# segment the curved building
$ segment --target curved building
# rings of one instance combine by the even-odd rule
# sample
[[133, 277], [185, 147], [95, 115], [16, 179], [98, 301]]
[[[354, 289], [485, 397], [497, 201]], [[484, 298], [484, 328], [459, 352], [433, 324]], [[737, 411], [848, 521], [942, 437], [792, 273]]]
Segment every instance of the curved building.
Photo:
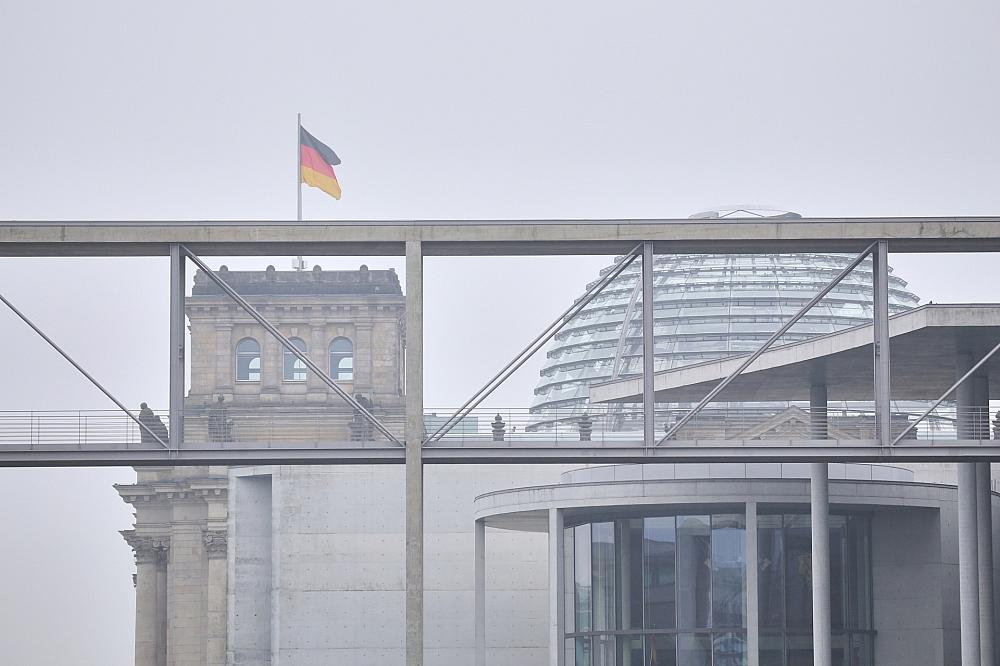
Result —
[[[853, 260], [851, 255], [811, 252], [796, 254], [660, 254], [655, 257], [654, 303], [655, 367], [658, 371], [754, 351]], [[637, 260], [585, 307], [550, 343], [531, 406], [536, 424], [570, 418], [587, 410], [588, 387], [593, 383], [642, 374], [642, 345], [641, 260]], [[868, 258], [801, 319], [777, 345], [793, 342], [871, 322], [872, 313], [872, 263]], [[889, 289], [890, 315], [916, 306], [919, 300], [899, 277], [891, 275]], [[728, 213], [715, 210], [696, 217], [724, 217]], [[739, 216], [750, 216], [754, 211], [738, 210]]]

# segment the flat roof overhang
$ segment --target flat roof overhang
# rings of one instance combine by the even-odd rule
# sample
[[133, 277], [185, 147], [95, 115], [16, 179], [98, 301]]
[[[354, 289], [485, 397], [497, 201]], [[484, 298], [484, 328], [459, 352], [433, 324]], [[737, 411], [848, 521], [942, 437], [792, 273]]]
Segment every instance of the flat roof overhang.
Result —
[[273, 255], [403, 255], [406, 241], [421, 241], [426, 256], [601, 254], [616, 254], [630, 251], [638, 242], [653, 241], [656, 253], [761, 253], [815, 251], [859, 252], [874, 240], [888, 240], [892, 252], [963, 252], [1000, 251], [1000, 217], [929, 217], [785, 218], [538, 220], [460, 220], [250, 221], [0, 221], [0, 256], [166, 256], [170, 243], [183, 243], [197, 254], [211, 256]]
[[[1000, 304], [937, 305], [932, 303], [892, 317], [889, 321], [891, 382], [891, 398], [903, 400], [935, 400], [956, 381], [956, 357], [960, 350], [971, 351], [976, 361], [1000, 341]], [[752, 402], [808, 400], [810, 387], [817, 372], [825, 376], [829, 401], [865, 401], [874, 399], [873, 380], [873, 326], [865, 325], [795, 343], [769, 349], [718, 395], [717, 401]], [[659, 372], [654, 375], [655, 400], [662, 403], [697, 402], [741, 364], [747, 354]], [[591, 386], [590, 402], [642, 402], [642, 376]], [[987, 362], [991, 395], [1000, 395], [1000, 357], [1000, 353]]]

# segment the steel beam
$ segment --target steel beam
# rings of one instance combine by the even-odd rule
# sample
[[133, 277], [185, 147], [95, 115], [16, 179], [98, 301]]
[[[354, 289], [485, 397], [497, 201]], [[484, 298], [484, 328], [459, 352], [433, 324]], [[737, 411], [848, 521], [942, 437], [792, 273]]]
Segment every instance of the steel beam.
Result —
[[176, 449], [181, 448], [184, 437], [185, 353], [186, 332], [185, 328], [186, 258], [181, 246], [175, 243], [170, 245], [169, 338], [169, 441], [170, 447]]
[[406, 246], [405, 273], [406, 297], [405, 404], [405, 591], [405, 666], [423, 666], [424, 616], [424, 530], [423, 526], [424, 486], [422, 449], [425, 432], [423, 395], [424, 383], [423, 358], [423, 260], [422, 247], [420, 241], [407, 241]]
[[[656, 445], [655, 432], [655, 424], [654, 363], [655, 359], [654, 338], [654, 262], [653, 243], [648, 241], [643, 243], [642, 274], [642, 320], [643, 364], [643, 406], [644, 442], [647, 447]], [[629, 325], [626, 320], [623, 324], [623, 329]]]

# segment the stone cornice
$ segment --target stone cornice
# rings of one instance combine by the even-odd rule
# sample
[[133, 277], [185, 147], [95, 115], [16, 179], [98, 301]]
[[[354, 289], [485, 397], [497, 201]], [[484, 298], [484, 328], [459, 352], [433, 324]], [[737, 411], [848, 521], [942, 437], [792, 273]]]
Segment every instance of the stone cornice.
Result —
[[125, 502], [133, 505], [149, 503], [169, 503], [179, 501], [225, 501], [228, 497], [228, 477], [202, 478], [188, 479], [177, 481], [158, 481], [153, 483], [128, 485], [124, 484], [115, 484], [115, 488]]

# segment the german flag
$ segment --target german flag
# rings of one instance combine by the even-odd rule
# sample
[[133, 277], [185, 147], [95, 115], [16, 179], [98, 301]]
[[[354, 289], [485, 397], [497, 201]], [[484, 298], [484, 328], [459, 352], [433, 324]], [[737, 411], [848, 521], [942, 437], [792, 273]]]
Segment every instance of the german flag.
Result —
[[340, 201], [341, 196], [341, 189], [332, 167], [341, 163], [341, 161], [334, 151], [314, 137], [300, 126], [300, 174], [301, 182], [320, 189]]

